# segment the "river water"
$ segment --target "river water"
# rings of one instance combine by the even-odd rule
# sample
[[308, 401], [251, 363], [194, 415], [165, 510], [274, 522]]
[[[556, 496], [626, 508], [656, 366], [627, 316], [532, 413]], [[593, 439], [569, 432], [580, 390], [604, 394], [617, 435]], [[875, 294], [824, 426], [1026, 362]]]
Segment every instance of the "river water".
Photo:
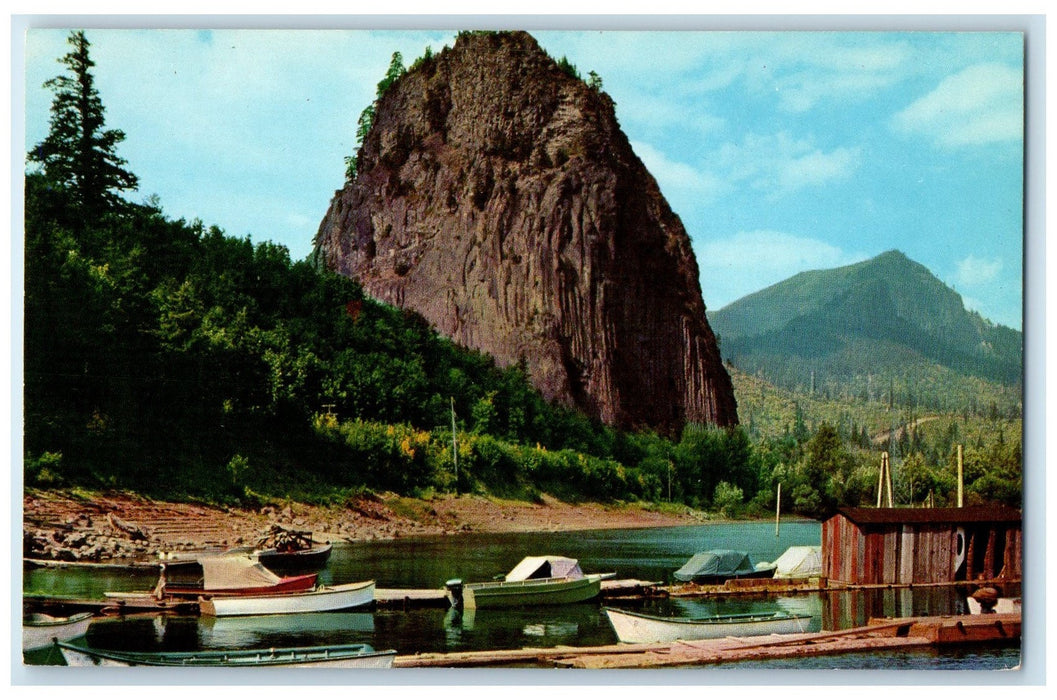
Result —
[[[366, 642], [379, 649], [395, 649], [402, 654], [558, 646], [588, 646], [617, 643], [598, 601], [574, 605], [460, 613], [441, 608], [225, 618], [150, 615], [99, 619], [88, 629], [87, 643], [103, 648], [131, 650], [186, 650], [231, 648], [259, 648]], [[336, 545], [319, 581], [332, 585], [374, 578], [379, 588], [441, 588], [447, 579], [488, 580], [511, 569], [526, 555], [554, 554], [578, 558], [585, 573], [616, 572], [616, 577], [670, 583], [671, 573], [696, 552], [721, 548], [747, 550], [755, 561], [772, 561], [790, 546], [820, 544], [819, 522], [784, 522], [776, 538], [774, 524], [763, 522], [577, 532], [474, 534], [414, 538]], [[806, 631], [837, 630], [864, 624], [869, 617], [964, 613], [964, 591], [945, 587], [836, 592], [718, 599], [679, 599], [621, 602], [616, 605], [662, 614], [693, 616], [782, 609], [812, 616]], [[832, 658], [737, 664], [738, 668], [829, 668], [974, 669], [1011, 668], [1020, 662], [1020, 648], [1000, 648], [877, 655], [855, 654], [836, 661]], [[98, 599], [104, 591], [132, 591], [152, 588], [156, 577], [153, 573], [79, 569], [39, 569], [24, 572], [23, 593]]]

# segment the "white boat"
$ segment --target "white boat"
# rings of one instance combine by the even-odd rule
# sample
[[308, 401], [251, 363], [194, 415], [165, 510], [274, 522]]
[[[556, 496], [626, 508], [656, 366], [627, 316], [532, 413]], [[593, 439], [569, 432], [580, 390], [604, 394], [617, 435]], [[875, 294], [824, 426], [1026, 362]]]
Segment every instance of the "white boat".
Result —
[[314, 668], [390, 668], [396, 655], [396, 650], [376, 651], [368, 644], [356, 644], [262, 649], [210, 650], [190, 652], [131, 652], [96, 649], [85, 645], [56, 642], [68, 666], [136, 666], [237, 668], [244, 667]]
[[774, 579], [802, 579], [822, 576], [821, 546], [791, 546], [773, 563], [775, 570]]
[[699, 618], [681, 618], [656, 616], [608, 608], [603, 608], [621, 643], [637, 643], [669, 642], [679, 640], [696, 640], [805, 632], [812, 617], [783, 612], [724, 615]]
[[55, 640], [66, 641], [84, 635], [91, 623], [93, 615], [89, 612], [84, 612], [65, 617], [56, 617], [37, 612], [23, 621], [23, 652], [51, 646]]
[[229, 616], [287, 614], [322, 612], [352, 609], [367, 606], [374, 602], [375, 580], [334, 586], [321, 586], [309, 592], [254, 596], [227, 596], [208, 599], [204, 598], [199, 601], [200, 613], [205, 616], [223, 617]]
[[613, 577], [613, 573], [585, 575], [580, 568], [577, 559], [557, 556], [531, 556], [525, 558], [501, 580], [467, 584], [458, 579], [449, 580], [445, 585], [448, 597], [453, 607], [463, 609], [497, 608], [575, 603], [590, 600], [598, 596], [601, 589], [601, 581]]

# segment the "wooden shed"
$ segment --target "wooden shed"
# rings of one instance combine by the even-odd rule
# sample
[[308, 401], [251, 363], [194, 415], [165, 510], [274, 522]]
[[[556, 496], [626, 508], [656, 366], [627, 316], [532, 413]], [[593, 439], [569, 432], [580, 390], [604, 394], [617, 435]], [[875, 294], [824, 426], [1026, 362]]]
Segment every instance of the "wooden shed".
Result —
[[822, 524], [822, 575], [835, 584], [911, 584], [968, 581], [983, 579], [1020, 579], [1022, 570], [1022, 517], [1019, 510], [1003, 506], [971, 506], [959, 508], [875, 508], [857, 507], [843, 508]]

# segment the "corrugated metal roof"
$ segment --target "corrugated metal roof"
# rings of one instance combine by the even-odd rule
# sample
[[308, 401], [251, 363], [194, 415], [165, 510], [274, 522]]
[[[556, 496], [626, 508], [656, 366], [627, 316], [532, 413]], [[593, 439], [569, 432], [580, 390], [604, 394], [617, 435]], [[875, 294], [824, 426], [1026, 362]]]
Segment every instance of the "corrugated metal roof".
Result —
[[997, 506], [970, 506], [959, 508], [890, 508], [848, 507], [838, 509], [838, 513], [852, 522], [860, 525], [881, 524], [928, 523], [948, 523], [955, 524], [989, 522], [1020, 522], [1022, 518], [1021, 510], [999, 505]]

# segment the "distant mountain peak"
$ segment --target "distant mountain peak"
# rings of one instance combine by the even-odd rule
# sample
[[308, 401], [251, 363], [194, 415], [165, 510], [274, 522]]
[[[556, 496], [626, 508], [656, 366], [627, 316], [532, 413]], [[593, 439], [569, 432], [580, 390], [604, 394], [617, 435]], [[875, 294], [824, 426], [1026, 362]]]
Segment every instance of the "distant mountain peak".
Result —
[[709, 315], [714, 330], [720, 338], [723, 357], [744, 371], [761, 372], [777, 383], [801, 382], [811, 371], [851, 379], [883, 370], [904, 371], [911, 364], [942, 367], [953, 372], [1011, 386], [1019, 384], [1023, 368], [1022, 336], [1019, 332], [994, 324], [966, 309], [960, 295], [903, 252], [893, 249], [861, 262], [837, 268], [804, 272], [736, 301]]

